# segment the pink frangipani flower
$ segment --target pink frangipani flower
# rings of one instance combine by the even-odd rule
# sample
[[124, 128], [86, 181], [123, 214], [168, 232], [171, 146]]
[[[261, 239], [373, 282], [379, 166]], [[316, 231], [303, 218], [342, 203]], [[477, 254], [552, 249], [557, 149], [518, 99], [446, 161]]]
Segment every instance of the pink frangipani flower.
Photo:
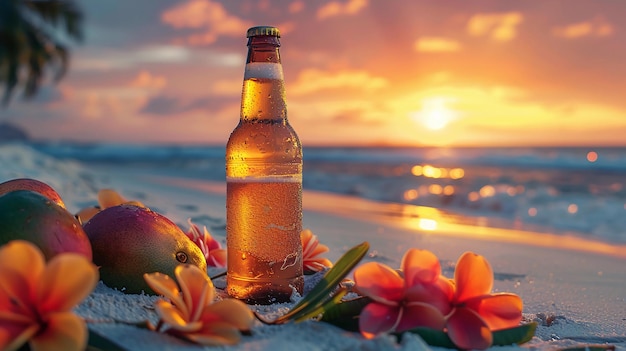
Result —
[[306, 229], [301, 232], [301, 240], [303, 248], [303, 265], [305, 273], [311, 273], [318, 272], [326, 268], [331, 268], [333, 265], [331, 261], [326, 258], [318, 257], [322, 254], [329, 251], [328, 246], [319, 243], [317, 236], [313, 234], [311, 230]]
[[190, 225], [190, 229], [185, 234], [200, 248], [204, 255], [208, 266], [217, 267], [225, 267], [227, 263], [226, 249], [221, 249], [220, 243], [212, 238], [205, 225], [202, 233], [198, 226], [188, 219], [188, 224]]
[[471, 252], [466, 252], [458, 260], [454, 275], [456, 290], [451, 302], [452, 310], [446, 317], [446, 327], [448, 334], [455, 345], [463, 349], [486, 349], [492, 345], [492, 335], [491, 331], [509, 328], [519, 325], [522, 318], [522, 301], [520, 297], [511, 293], [491, 293], [493, 285], [493, 272], [488, 262], [484, 257]]
[[454, 293], [454, 285], [450, 280], [441, 275], [440, 263], [435, 255], [425, 250], [410, 249], [404, 256], [401, 263], [402, 273], [398, 272], [383, 264], [375, 262], [368, 262], [358, 267], [354, 272], [355, 288], [359, 293], [373, 300], [364, 308], [359, 317], [359, 327], [362, 334], [367, 338], [372, 338], [381, 333], [406, 331], [418, 327], [427, 327], [443, 331], [445, 321], [444, 316], [450, 312], [450, 301]]

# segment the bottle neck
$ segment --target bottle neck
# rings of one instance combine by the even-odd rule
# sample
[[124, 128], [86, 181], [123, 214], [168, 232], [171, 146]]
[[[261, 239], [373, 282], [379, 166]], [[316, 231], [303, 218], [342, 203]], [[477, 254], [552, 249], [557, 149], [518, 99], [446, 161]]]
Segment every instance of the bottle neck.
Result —
[[280, 44], [279, 38], [274, 36], [255, 36], [249, 38], [247, 46], [249, 47], [246, 63], [259, 62], [275, 63], [279, 64], [281, 63], [279, 50]]
[[280, 43], [278, 37], [272, 36], [256, 36], [249, 38], [247, 59], [244, 76], [241, 107], [241, 120], [247, 122], [274, 123], [287, 124], [286, 103], [283, 72], [279, 52]]

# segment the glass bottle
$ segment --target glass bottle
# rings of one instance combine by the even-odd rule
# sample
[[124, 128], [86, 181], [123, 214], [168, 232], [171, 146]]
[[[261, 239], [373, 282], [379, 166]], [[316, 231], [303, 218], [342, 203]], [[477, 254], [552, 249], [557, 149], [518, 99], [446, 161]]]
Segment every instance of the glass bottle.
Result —
[[247, 31], [248, 51], [242, 93], [240, 122], [230, 135], [226, 148], [227, 208], [227, 291], [230, 296], [255, 304], [266, 304], [289, 301], [294, 289], [302, 294], [303, 284], [302, 247], [300, 237], [302, 226], [302, 149], [299, 139], [287, 119], [284, 79], [279, 51], [281, 34], [277, 28], [268, 26], [252, 27]]

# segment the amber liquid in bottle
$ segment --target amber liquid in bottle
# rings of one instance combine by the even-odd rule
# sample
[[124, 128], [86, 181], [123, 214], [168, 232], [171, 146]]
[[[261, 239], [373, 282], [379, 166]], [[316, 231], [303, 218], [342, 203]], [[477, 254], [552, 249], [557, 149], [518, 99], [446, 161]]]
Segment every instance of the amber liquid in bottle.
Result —
[[253, 28], [248, 31], [249, 48], [243, 85], [240, 122], [230, 136], [226, 151], [227, 198], [227, 245], [228, 255], [227, 292], [232, 297], [256, 304], [266, 304], [289, 301], [294, 289], [302, 294], [303, 284], [302, 249], [300, 235], [302, 227], [302, 151], [299, 139], [287, 120], [284, 81], [278, 48], [280, 44], [277, 35], [255, 35]]

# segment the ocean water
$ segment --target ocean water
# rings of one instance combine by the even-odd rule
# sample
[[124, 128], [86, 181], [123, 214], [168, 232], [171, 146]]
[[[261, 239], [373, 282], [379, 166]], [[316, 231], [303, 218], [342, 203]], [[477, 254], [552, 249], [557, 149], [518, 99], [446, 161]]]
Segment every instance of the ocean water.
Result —
[[[494, 218], [496, 225], [556, 233], [571, 233], [610, 242], [626, 243], [626, 147], [604, 148], [585, 147], [573, 148], [423, 148], [363, 147], [305, 147], [303, 186], [307, 189], [350, 195], [377, 201], [433, 207], [470, 217], [489, 220]], [[37, 143], [33, 146], [41, 152], [60, 158], [76, 159], [85, 162], [125, 164], [157, 170], [162, 174], [216, 181], [224, 181], [224, 146], [175, 145], [76, 144], [64, 142], [60, 143]]]

